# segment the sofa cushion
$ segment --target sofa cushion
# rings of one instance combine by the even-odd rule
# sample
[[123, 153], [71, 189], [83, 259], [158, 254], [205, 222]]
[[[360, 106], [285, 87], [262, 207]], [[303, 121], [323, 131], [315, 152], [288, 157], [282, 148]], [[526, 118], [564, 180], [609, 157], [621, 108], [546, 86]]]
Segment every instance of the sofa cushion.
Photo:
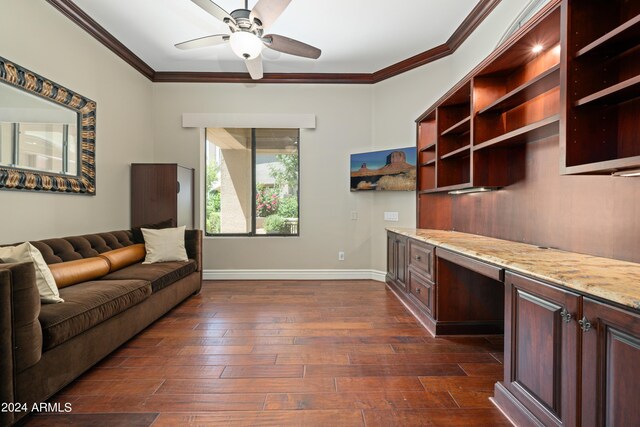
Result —
[[41, 302], [44, 304], [64, 302], [60, 295], [54, 278], [40, 251], [33, 245], [29, 242], [25, 242], [16, 246], [9, 246], [0, 248], [0, 254], [4, 260], [11, 263], [30, 262], [34, 263], [35, 273], [35, 282], [40, 294]]
[[138, 279], [150, 281], [153, 291], [156, 292], [181, 279], [196, 271], [197, 263], [191, 259], [187, 262], [169, 262], [149, 264], [144, 264], [138, 263], [106, 275], [102, 280]]
[[98, 257], [91, 257], [82, 259], [53, 264], [48, 265], [58, 289], [73, 285], [98, 278], [108, 274], [110, 266], [108, 260]]
[[61, 296], [65, 299], [65, 303], [42, 306], [39, 318], [43, 333], [43, 351], [61, 344], [100, 323], [124, 311], [128, 308], [146, 299], [151, 293], [151, 286], [148, 281], [140, 280], [99, 280], [97, 281], [90, 281], [67, 287], [60, 290]]
[[133, 244], [133, 245], [125, 247], [102, 253], [99, 256], [107, 261], [110, 265], [109, 272], [113, 272], [138, 262], [145, 258], [145, 244]]

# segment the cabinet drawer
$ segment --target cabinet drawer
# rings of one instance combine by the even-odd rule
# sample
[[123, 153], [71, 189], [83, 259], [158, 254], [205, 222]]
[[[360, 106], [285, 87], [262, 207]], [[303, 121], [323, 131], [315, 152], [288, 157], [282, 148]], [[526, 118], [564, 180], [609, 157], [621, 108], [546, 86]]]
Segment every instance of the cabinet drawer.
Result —
[[409, 269], [409, 291], [419, 302], [421, 306], [420, 308], [432, 317], [435, 317], [434, 309], [435, 305], [435, 284], [426, 278], [423, 277], [412, 269]]
[[410, 239], [409, 242], [409, 266], [413, 267], [423, 275], [429, 279], [433, 280], [433, 273], [432, 269], [433, 263], [433, 255], [434, 247], [430, 245]]

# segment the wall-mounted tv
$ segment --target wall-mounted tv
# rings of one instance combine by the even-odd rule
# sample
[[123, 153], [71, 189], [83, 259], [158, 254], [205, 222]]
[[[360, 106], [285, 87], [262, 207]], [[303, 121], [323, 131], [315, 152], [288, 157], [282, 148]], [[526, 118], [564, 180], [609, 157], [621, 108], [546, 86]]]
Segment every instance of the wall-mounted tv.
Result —
[[416, 187], [416, 146], [404, 148], [354, 154], [350, 158], [350, 171], [351, 191], [414, 191]]

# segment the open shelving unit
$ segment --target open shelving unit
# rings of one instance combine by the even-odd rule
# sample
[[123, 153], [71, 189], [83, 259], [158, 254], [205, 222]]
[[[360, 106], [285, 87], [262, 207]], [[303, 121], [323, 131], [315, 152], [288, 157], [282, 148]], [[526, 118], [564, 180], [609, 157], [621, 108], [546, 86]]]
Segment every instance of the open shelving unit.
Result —
[[418, 124], [418, 172], [417, 176], [418, 182], [418, 189], [427, 190], [435, 189], [436, 183], [436, 142], [437, 138], [436, 129], [436, 113], [434, 111], [424, 117]]
[[[449, 91], [416, 120], [418, 124], [418, 146], [421, 153], [418, 196], [434, 193], [473, 189], [477, 187], [503, 187], [517, 182], [524, 177], [526, 144], [558, 134], [560, 121], [560, 24], [561, 20], [560, 0], [552, 0], [549, 4], [459, 83]], [[625, 37], [631, 37], [631, 30], [627, 30]], [[533, 47], [540, 43], [539, 49], [534, 52]]]
[[640, 168], [640, 119], [640, 18], [640, 2], [622, 0], [594, 1], [564, 0], [567, 33], [563, 43], [564, 56], [562, 73], [566, 76], [566, 85], [562, 90], [562, 106], [563, 136], [561, 140], [561, 171], [565, 174], [609, 174], [614, 172]]
[[437, 106], [437, 147], [436, 151], [437, 175], [437, 185], [439, 189], [454, 186], [467, 186], [470, 182], [470, 167], [471, 85], [471, 80], [462, 82], [449, 92]]

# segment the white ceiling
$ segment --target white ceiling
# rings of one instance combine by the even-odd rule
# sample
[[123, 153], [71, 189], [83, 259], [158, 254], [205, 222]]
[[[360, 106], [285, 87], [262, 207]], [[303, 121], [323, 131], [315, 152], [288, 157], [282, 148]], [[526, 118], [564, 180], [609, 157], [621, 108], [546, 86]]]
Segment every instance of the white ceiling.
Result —
[[[293, 0], [277, 21], [267, 32], [287, 36], [321, 48], [322, 54], [319, 60], [300, 58], [266, 49], [263, 53], [265, 72], [314, 73], [371, 73], [444, 43], [476, 5], [479, 0], [405, 0], [393, 2], [388, 0]], [[78, 6], [156, 71], [245, 72], [244, 63], [233, 54], [229, 46], [223, 45], [185, 51], [173, 47], [176, 43], [213, 34], [229, 33], [228, 27], [188, 0], [73, 0]], [[217, 0], [216, 3], [229, 12], [244, 7], [244, 0]], [[250, 10], [257, 0], [249, 0]]]

